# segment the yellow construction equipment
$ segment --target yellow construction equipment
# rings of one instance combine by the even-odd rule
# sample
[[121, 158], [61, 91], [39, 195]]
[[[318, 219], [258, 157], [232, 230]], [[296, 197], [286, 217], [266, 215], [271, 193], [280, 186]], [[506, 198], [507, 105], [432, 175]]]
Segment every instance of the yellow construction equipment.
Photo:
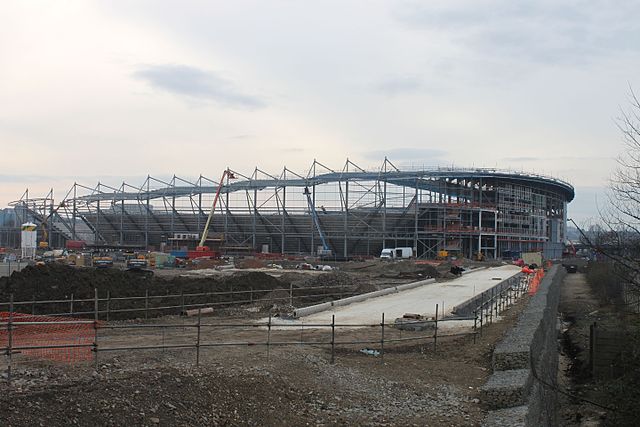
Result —
[[63, 201], [45, 217], [41, 224], [42, 232], [42, 238], [38, 244], [40, 249], [46, 249], [49, 247], [48, 238], [47, 222], [59, 209], [66, 206], [64, 201]]

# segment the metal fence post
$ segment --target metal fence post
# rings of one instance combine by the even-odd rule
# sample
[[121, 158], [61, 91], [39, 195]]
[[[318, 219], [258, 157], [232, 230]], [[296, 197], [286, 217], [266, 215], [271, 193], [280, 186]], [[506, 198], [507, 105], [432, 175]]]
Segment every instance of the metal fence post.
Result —
[[96, 321], [99, 320], [99, 307], [98, 292], [97, 288], [94, 288], [94, 316]]
[[94, 343], [93, 347], [94, 353], [94, 367], [96, 371], [98, 368], [98, 331], [99, 309], [98, 292], [97, 288], [94, 288], [94, 320], [93, 324], [94, 328]]
[[435, 321], [434, 341], [434, 353], [437, 352], [437, 342], [438, 324], [438, 320], [439, 308], [438, 304], [436, 304]]
[[335, 361], [335, 315], [336, 314], [332, 315], [331, 334], [332, 332], [331, 339], [331, 363], [332, 365]]
[[70, 316], [73, 317], [74, 311], [74, 296], [73, 292], [70, 296]]
[[269, 360], [270, 356], [270, 342], [271, 328], [271, 324], [272, 320], [271, 317], [271, 313], [269, 313], [268, 324], [267, 346], [267, 360]]
[[300, 338], [300, 345], [303, 345], [303, 335], [304, 321], [301, 320]]
[[33, 315], [35, 315], [35, 313], [36, 297], [34, 293], [32, 300], [31, 311], [32, 316]]
[[181, 310], [180, 314], [186, 314], [185, 309], [185, 305], [184, 290], [181, 290]]
[[201, 329], [201, 308], [198, 308], [197, 330], [196, 352], [196, 364], [197, 368], [199, 365], [200, 355], [200, 351]]
[[383, 311], [382, 315], [381, 328], [381, 360], [383, 363], [384, 359], [384, 342], [385, 322], [385, 315]]
[[290, 283], [290, 306], [293, 307], [293, 285], [294, 284]]
[[149, 296], [149, 292], [147, 288], [145, 291], [145, 319], [148, 319], [148, 314]]
[[482, 337], [483, 330], [484, 310], [484, 292], [482, 292], [481, 295], [480, 314], [480, 336]]
[[107, 291], [107, 295], [106, 310], [106, 321], [109, 322], [110, 318], [110, 304], [111, 302], [110, 291]]
[[12, 325], [13, 321], [13, 316], [14, 306], [13, 308], [14, 297], [13, 292], [10, 296], [9, 319], [7, 324], [8, 332], [8, 347], [7, 352], [8, 358], [7, 375], [7, 379], [9, 384], [11, 383], [12, 365], [12, 359], [13, 335], [12, 331], [13, 329]]
[[489, 322], [491, 324], [493, 320], [493, 314], [494, 294], [494, 288], [491, 288], [490, 291], [490, 297], [488, 306]]
[[475, 310], [473, 311], [474, 317], [473, 336], [473, 343], [476, 344], [477, 326], [477, 310]]

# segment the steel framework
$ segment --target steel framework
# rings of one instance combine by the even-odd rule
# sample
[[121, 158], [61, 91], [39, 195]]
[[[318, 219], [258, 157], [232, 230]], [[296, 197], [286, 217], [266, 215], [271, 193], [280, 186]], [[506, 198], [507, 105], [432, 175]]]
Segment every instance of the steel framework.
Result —
[[215, 194], [222, 183], [220, 199], [211, 223], [207, 244], [228, 253], [244, 253], [258, 251], [292, 254], [316, 254], [322, 245], [304, 192], [307, 187], [318, 214], [318, 223], [333, 254], [344, 258], [379, 254], [383, 247], [412, 246], [419, 257], [434, 257], [440, 249], [468, 257], [482, 251], [487, 257], [498, 257], [505, 250], [544, 250], [557, 252], [564, 240], [567, 203], [574, 198], [574, 187], [561, 180], [535, 174], [480, 168], [438, 168], [402, 171], [386, 158], [378, 170], [367, 171], [348, 159], [340, 170], [333, 170], [314, 160], [306, 173], [299, 174], [285, 167], [279, 175], [273, 175], [256, 168], [249, 176], [230, 169], [235, 178], [219, 183], [203, 176], [191, 181], [175, 176], [168, 181], [149, 176], [139, 187], [125, 182], [116, 188], [99, 182], [94, 188], [75, 183], [56, 204], [52, 190], [43, 198], [30, 198], [28, 192], [12, 204], [21, 219], [40, 223], [48, 216], [50, 247], [60, 246], [67, 240], [82, 240], [92, 247], [157, 249], [194, 247], [202, 233]]

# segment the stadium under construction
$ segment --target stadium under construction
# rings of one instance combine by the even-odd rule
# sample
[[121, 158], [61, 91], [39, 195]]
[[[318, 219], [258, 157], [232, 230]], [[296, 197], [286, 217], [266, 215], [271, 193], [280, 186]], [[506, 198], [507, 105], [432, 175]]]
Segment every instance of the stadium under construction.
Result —
[[560, 257], [565, 236], [567, 205], [574, 197], [574, 189], [568, 182], [541, 175], [481, 168], [436, 168], [402, 171], [386, 158], [377, 170], [365, 170], [347, 159], [343, 167], [335, 170], [315, 161], [305, 173], [297, 173], [286, 168], [275, 176], [256, 168], [250, 175], [229, 169], [220, 182], [203, 176], [191, 181], [176, 177], [166, 180], [150, 177], [138, 185], [124, 182], [116, 187], [99, 183], [92, 187], [75, 183], [63, 197], [54, 199], [53, 190], [44, 197], [33, 197], [27, 192], [12, 204], [19, 222], [33, 221], [40, 226], [39, 238], [47, 240], [50, 247], [62, 247], [68, 241], [83, 241], [88, 248], [132, 248], [152, 250], [191, 249], [198, 245], [217, 193], [219, 198], [211, 219], [206, 245], [222, 253], [235, 254], [266, 252], [289, 254], [318, 254], [326, 251], [339, 258], [378, 255], [384, 247], [412, 247], [419, 258], [434, 258], [442, 250], [461, 256], [472, 257], [481, 251], [487, 258], [496, 258], [508, 251], [543, 250], [548, 257]]

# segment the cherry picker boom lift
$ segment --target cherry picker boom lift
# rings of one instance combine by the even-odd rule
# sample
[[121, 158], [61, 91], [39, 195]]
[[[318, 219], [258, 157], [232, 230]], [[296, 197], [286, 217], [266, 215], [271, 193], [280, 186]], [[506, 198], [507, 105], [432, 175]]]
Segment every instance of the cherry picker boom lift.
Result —
[[204, 245], [208, 236], [209, 228], [222, 188], [223, 187], [225, 178], [230, 179], [235, 179], [234, 175], [230, 169], [226, 169], [223, 173], [216, 192], [213, 203], [200, 240], [199, 244], [196, 248], [196, 253], [201, 252], [203, 256], [209, 256], [212, 250], [207, 246]]
[[303, 194], [306, 195], [310, 212], [312, 216], [312, 218], [321, 240], [323, 248], [317, 255], [324, 256], [331, 256], [332, 252], [327, 243], [324, 235], [321, 229], [317, 213], [311, 197], [311, 194], [308, 187], [305, 187]]

